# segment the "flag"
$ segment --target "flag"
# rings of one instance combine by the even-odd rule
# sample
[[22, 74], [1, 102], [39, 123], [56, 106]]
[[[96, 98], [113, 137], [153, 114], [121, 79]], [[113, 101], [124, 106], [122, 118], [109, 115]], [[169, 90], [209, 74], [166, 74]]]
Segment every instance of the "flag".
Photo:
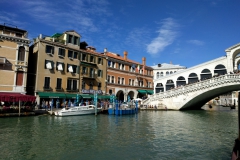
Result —
[[137, 66], [136, 70], [138, 73], [140, 69], [140, 65], [138, 65], [138, 68]]

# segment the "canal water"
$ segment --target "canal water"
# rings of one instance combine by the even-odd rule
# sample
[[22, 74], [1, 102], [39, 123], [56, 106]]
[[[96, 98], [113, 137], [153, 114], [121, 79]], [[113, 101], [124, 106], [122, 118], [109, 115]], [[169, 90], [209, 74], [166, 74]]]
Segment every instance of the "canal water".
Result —
[[231, 156], [231, 152], [234, 142], [238, 135], [238, 122], [237, 110], [217, 110], [179, 111], [142, 111], [136, 115], [118, 116], [101, 114], [97, 116], [92, 115], [65, 117], [56, 117], [47, 115], [28, 117], [22, 117], [0, 118], [0, 159], [7, 160], [79, 160], [97, 160], [101, 159], [108, 160], [166, 160], [171, 159], [194, 160], [198, 159], [213, 160], [228, 160]]

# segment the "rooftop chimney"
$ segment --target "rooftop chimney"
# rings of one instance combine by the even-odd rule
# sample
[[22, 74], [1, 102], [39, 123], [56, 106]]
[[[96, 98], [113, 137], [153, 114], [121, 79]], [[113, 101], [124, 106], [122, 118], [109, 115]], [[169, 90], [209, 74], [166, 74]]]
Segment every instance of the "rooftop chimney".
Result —
[[128, 52], [126, 51], [124, 51], [124, 60], [128, 60], [127, 59]]
[[146, 58], [144, 56], [142, 59], [142, 63], [145, 67], [146, 63]]

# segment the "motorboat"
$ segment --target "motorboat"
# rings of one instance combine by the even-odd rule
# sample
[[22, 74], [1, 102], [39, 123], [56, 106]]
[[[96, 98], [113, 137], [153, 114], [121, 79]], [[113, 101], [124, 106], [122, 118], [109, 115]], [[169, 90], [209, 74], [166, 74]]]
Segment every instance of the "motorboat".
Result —
[[59, 111], [56, 111], [55, 114], [57, 116], [71, 116], [80, 115], [95, 114], [95, 112], [98, 113], [103, 109], [100, 107], [95, 110], [95, 106], [93, 105], [87, 105], [85, 106], [75, 106], [67, 108], [64, 108]]

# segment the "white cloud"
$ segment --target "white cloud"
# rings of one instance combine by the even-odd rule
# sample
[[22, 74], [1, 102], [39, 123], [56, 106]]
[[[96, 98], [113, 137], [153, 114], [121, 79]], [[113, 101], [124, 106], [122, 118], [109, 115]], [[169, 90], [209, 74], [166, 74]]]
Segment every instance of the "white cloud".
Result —
[[204, 42], [199, 40], [189, 40], [186, 42], [196, 45], [204, 45]]
[[165, 18], [167, 19], [164, 19], [159, 30], [157, 31], [158, 33], [157, 37], [152, 40], [150, 44], [147, 45], [147, 51], [149, 54], [156, 55], [162, 51], [168, 46], [172, 44], [176, 38], [178, 33], [176, 29], [178, 28], [178, 24], [176, 23], [174, 19], [170, 18]]

